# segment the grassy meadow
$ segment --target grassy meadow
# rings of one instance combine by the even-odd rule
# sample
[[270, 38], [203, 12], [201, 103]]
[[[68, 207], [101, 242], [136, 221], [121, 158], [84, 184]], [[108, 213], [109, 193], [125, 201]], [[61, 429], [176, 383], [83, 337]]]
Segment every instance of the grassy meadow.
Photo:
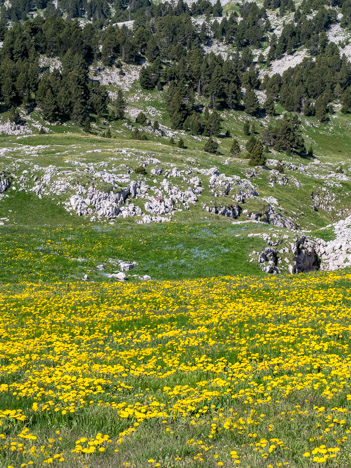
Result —
[[[176, 212], [171, 223], [143, 225], [127, 219], [95, 222], [68, 214], [56, 198], [10, 188], [0, 202], [0, 218], [6, 220], [0, 229], [0, 468], [60, 466], [70, 468], [234, 467], [258, 468], [330, 466], [343, 468], [351, 466], [351, 435], [350, 269], [334, 273], [264, 276], [256, 261], [250, 262], [249, 254], [267, 246], [261, 234], [287, 236], [287, 242], [293, 241], [295, 234], [273, 226], [249, 222], [241, 223], [205, 212], [200, 203], [188, 212]], [[150, 136], [149, 141], [132, 141], [128, 130], [116, 123], [111, 140], [97, 135], [65, 134], [66, 127], [52, 129], [56, 134], [0, 138], [0, 170], [15, 166], [20, 172], [37, 164], [44, 168], [53, 165], [70, 171], [80, 163], [117, 165], [126, 163], [132, 170], [148, 155], [182, 170], [194, 166], [208, 169], [214, 166], [227, 175], [242, 175], [251, 169], [244, 158], [231, 158], [229, 150], [232, 138], [222, 138], [219, 155], [205, 154], [203, 148], [204, 141], [185, 135], [186, 150], [169, 144], [169, 139]], [[299, 224], [314, 235], [330, 241], [336, 235], [329, 224], [337, 219], [335, 212], [314, 211], [309, 203], [311, 191], [323, 186], [328, 173], [323, 165], [318, 179], [298, 170], [287, 175], [301, 184], [297, 191], [295, 184], [269, 186], [270, 170], [260, 170], [254, 180], [261, 197], [276, 196], [286, 214], [294, 213]], [[336, 169], [344, 163], [348, 145], [349, 116], [334, 122], [333, 136], [327, 127], [306, 127], [307, 142], [314, 145], [316, 156]], [[126, 283], [115, 282], [106, 275], [115, 272], [117, 259], [139, 262]], [[245, 115], [227, 113], [223, 125], [245, 145], [249, 138], [241, 133]], [[345, 210], [351, 207], [349, 182], [341, 180], [334, 189]], [[312, 161], [282, 154], [282, 160], [307, 167]], [[262, 200], [250, 199], [244, 207], [255, 212]], [[204, 184], [203, 203], [211, 200], [208, 183]], [[144, 282], [131, 275], [151, 275], [152, 281]], [[89, 185], [91, 181], [86, 173], [79, 182]], [[218, 205], [228, 203], [228, 198], [218, 196]], [[146, 175], [144, 180], [151, 185], [153, 177]]]
[[350, 331], [351, 327], [349, 290], [351, 275], [345, 272], [274, 277], [243, 276], [126, 283], [88, 282], [25, 282], [3, 284], [0, 291], [0, 348], [1, 370], [0, 395], [0, 465], [8, 467], [42, 466], [93, 467], [268, 467], [351, 466]]

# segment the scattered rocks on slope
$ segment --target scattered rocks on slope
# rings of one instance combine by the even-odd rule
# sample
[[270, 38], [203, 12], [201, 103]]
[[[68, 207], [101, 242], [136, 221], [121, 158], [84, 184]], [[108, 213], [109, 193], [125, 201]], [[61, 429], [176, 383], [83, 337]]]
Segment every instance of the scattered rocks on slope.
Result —
[[107, 274], [106, 276], [111, 279], [115, 279], [124, 282], [126, 279], [126, 274], [122, 272], [117, 273]]
[[315, 188], [315, 189], [311, 194], [312, 206], [313, 210], [317, 211], [321, 210], [329, 212], [333, 210], [333, 203], [334, 205], [336, 199], [335, 195], [330, 193], [328, 189], [324, 187], [320, 187], [322, 188]]

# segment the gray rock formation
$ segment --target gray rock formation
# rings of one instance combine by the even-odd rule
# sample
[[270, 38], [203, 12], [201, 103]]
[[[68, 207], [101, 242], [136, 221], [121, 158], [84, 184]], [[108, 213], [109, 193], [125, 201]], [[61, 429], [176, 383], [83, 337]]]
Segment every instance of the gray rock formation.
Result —
[[294, 274], [298, 273], [315, 271], [320, 269], [320, 265], [321, 263], [314, 246], [304, 235], [298, 240], [296, 242], [296, 246], [294, 251], [294, 255], [292, 273]]
[[333, 206], [335, 202], [336, 198], [334, 194], [331, 194], [329, 190], [324, 187], [322, 187], [314, 190], [311, 194], [312, 206], [313, 210], [317, 211], [321, 210], [329, 212], [333, 210]]
[[8, 178], [6, 178], [5, 174], [0, 174], [0, 194], [4, 193], [10, 186], [10, 182]]
[[280, 273], [278, 266], [278, 260], [279, 260], [277, 252], [271, 247], [266, 247], [259, 255], [258, 259], [261, 267], [264, 272], [271, 274], [276, 274]]
[[214, 207], [210, 207], [204, 204], [203, 209], [207, 212], [227, 217], [236, 219], [240, 216], [242, 209], [239, 205], [226, 206]]

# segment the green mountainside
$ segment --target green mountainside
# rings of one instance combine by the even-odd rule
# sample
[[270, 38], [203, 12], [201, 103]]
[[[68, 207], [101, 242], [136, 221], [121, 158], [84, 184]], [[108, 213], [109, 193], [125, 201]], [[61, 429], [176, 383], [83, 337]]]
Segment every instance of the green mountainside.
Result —
[[[56, 278], [96, 278], [109, 274], [95, 267], [113, 256], [116, 243], [131, 242], [119, 260], [140, 263], [136, 277], [171, 278], [243, 273], [274, 273], [321, 269], [332, 270], [351, 265], [350, 170], [351, 55], [349, 25], [351, 3], [322, 1], [208, 2], [151, 3], [147, 0], [129, 2], [60, 1], [53, 3], [21, 0], [3, 3], [1, 8], [0, 45], [0, 211], [3, 275], [6, 282], [13, 250], [25, 245], [37, 266], [32, 271], [33, 277], [49, 274]], [[94, 239], [103, 245], [89, 265], [68, 262], [65, 271], [58, 269], [65, 256], [58, 248], [52, 255], [53, 269], [44, 263], [39, 244], [48, 237], [56, 243], [61, 228], [66, 234], [73, 226], [79, 233], [77, 244], [90, 246]], [[146, 236], [147, 251], [134, 247]]]

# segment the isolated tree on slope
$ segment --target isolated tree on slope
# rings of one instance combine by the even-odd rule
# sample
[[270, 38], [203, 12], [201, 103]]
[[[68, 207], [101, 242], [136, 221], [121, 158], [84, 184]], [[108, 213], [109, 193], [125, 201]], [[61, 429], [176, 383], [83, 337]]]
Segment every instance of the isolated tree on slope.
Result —
[[124, 117], [126, 107], [126, 103], [122, 90], [118, 90], [117, 98], [115, 103], [116, 111], [116, 118], [119, 119], [123, 119]]
[[237, 157], [240, 153], [241, 152], [239, 143], [237, 139], [233, 139], [233, 141], [230, 150], [231, 154], [235, 157]]

